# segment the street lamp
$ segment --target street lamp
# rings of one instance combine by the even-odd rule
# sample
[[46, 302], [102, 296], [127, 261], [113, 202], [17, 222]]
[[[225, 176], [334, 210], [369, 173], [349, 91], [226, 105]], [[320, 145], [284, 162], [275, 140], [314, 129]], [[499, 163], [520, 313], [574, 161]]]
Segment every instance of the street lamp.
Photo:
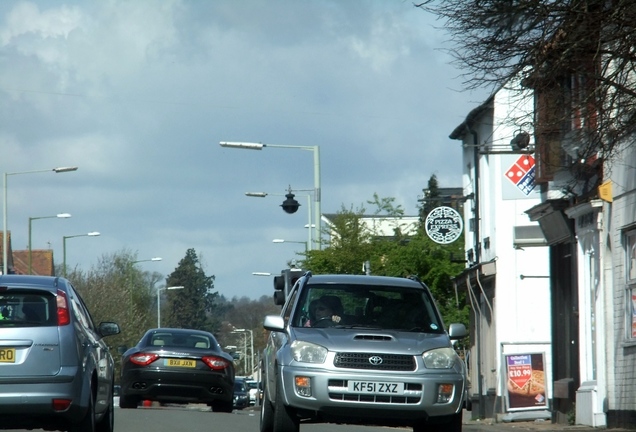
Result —
[[250, 354], [251, 352], [250, 359], [251, 357], [250, 363], [251, 369], [249, 375], [252, 375], [254, 371], [254, 352], [253, 335], [253, 331], [249, 329], [235, 329], [231, 332], [234, 333], [243, 333], [246, 339], [246, 332], [250, 332]]
[[291, 243], [304, 244], [305, 246], [305, 251], [307, 251], [307, 242], [303, 241], [291, 241], [283, 239], [273, 239], [272, 242], [275, 243]]
[[60, 167], [51, 169], [29, 171], [4, 173], [3, 186], [3, 263], [2, 274], [8, 274], [8, 253], [7, 249], [8, 245], [7, 234], [7, 185], [8, 176], [14, 175], [49, 172], [59, 173], [75, 171], [79, 168], [77, 167]]
[[30, 217], [29, 216], [28, 235], [28, 274], [31, 275], [32, 273], [32, 221], [37, 219], [58, 218], [70, 218], [72, 214], [66, 213], [62, 213], [52, 216]]
[[88, 236], [100, 236], [100, 233], [95, 231], [96, 232], [91, 232], [84, 234], [65, 236], [63, 236], [63, 274], [65, 278], [67, 276], [66, 265], [66, 240], [70, 238]]
[[231, 142], [221, 141], [220, 144], [222, 147], [257, 150], [261, 150], [265, 147], [282, 148], [299, 149], [313, 152], [314, 166], [314, 193], [315, 211], [314, 216], [315, 220], [316, 238], [318, 242], [318, 249], [321, 249], [321, 191], [320, 168], [320, 150], [319, 146], [304, 146], [282, 145], [274, 145], [258, 143], [244, 142]]
[[270, 276], [273, 274], [269, 272], [252, 272], [252, 275], [257, 276]]
[[[263, 198], [269, 195], [276, 196], [287, 196], [284, 194], [277, 194], [262, 192], [246, 192], [245, 195], [249, 197], [256, 197]], [[316, 226], [312, 224], [311, 198], [311, 194], [302, 194], [307, 197], [308, 221], [310, 222], [305, 226]], [[312, 231], [310, 228], [308, 231], [308, 238], [306, 250], [309, 249], [309, 250], [313, 249], [313, 242]], [[294, 192], [299, 191], [309, 191], [305, 189], [301, 189], [299, 190], [294, 190]]]
[[134, 279], [132, 273], [132, 269], [135, 264], [143, 262], [160, 261], [163, 259], [160, 257], [152, 257], [154, 258], [132, 261], [130, 264], [130, 271], [129, 273], [130, 277], [129, 300], [129, 314], [131, 318], [133, 314], [133, 291]]
[[169, 286], [171, 287], [167, 287], [159, 288], [157, 290], [157, 328], [161, 328], [161, 291], [166, 290], [175, 290], [184, 289], [184, 286]]

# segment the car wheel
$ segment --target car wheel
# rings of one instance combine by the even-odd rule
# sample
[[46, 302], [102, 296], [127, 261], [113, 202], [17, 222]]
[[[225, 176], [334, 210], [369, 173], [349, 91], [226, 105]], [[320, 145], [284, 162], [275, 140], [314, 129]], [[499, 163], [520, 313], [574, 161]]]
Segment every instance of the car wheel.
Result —
[[260, 432], [273, 432], [274, 412], [271, 401], [267, 395], [267, 391], [265, 388], [263, 391], [263, 397], [261, 405], [260, 422]]
[[220, 402], [214, 402], [212, 405], [212, 411], [214, 412], [218, 412], [231, 413], [233, 410], [233, 403], [232, 401], [228, 402], [222, 401], [218, 401]]
[[113, 432], [114, 428], [114, 410], [112, 402], [111, 402], [108, 407], [107, 411], [106, 411], [101, 419], [96, 425], [96, 432]]
[[138, 399], [134, 397], [127, 396], [121, 395], [119, 401], [119, 406], [120, 408], [129, 409], [135, 409], [137, 408], [139, 403]]
[[462, 432], [462, 412], [450, 416], [449, 421], [444, 423], [432, 423], [424, 422], [417, 424], [413, 426], [413, 432]]
[[278, 388], [276, 394], [276, 400], [274, 413], [273, 430], [275, 432], [299, 432], [299, 419], [296, 415], [294, 409], [284, 404], [282, 393], [282, 389]]
[[95, 425], [95, 414], [94, 403], [92, 393], [91, 391], [88, 402], [88, 407], [84, 416], [79, 423], [72, 423], [69, 429], [69, 432], [96, 432]]

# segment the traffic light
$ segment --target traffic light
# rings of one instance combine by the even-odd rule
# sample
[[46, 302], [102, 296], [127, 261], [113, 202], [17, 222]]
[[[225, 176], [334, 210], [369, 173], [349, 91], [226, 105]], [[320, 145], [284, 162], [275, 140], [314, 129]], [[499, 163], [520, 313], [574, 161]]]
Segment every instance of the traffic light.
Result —
[[303, 269], [293, 268], [281, 270], [281, 276], [274, 276], [274, 303], [277, 305], [284, 305], [286, 299], [296, 282], [304, 273]]
[[285, 301], [286, 296], [285, 289], [285, 270], [283, 270], [280, 276], [274, 276], [274, 290], [275, 288], [274, 297], [274, 301], [275, 305], [283, 305]]

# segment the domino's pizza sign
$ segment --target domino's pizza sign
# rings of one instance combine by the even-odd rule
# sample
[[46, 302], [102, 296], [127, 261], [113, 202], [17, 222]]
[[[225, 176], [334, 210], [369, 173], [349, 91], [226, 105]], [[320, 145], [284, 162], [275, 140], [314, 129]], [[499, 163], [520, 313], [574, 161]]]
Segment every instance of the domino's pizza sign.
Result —
[[506, 172], [505, 175], [520, 191], [526, 195], [528, 195], [535, 189], [535, 159], [530, 155], [521, 155]]

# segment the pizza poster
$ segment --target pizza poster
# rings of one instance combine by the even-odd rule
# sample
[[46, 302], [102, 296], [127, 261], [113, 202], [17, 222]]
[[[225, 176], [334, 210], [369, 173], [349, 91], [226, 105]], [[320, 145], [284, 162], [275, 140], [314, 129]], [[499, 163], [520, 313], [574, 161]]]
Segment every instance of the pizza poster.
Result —
[[508, 398], [508, 406], [509, 410], [517, 410], [543, 408], [547, 408], [547, 397], [545, 385], [544, 353], [523, 353], [521, 354], [515, 354], [505, 355], [506, 377]]

